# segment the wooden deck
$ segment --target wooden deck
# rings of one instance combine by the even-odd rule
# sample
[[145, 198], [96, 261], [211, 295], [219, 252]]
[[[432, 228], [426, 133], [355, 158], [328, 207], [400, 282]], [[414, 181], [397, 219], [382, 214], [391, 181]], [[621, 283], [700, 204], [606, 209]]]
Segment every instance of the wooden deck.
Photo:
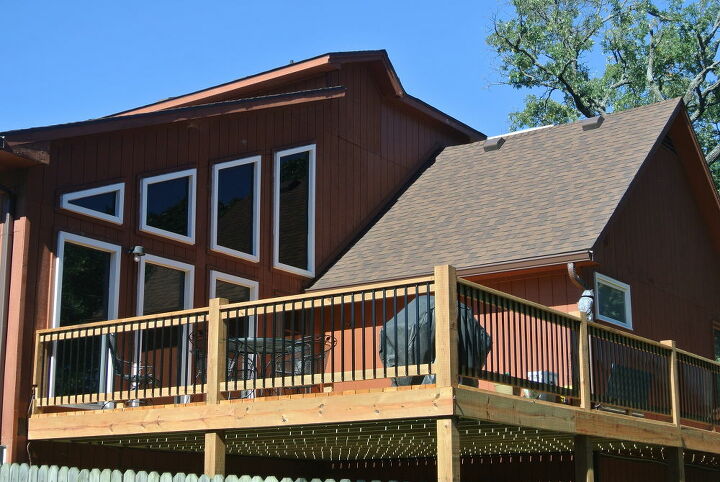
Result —
[[[717, 363], [678, 350], [672, 342], [656, 342], [586, 321], [458, 279], [451, 267], [438, 267], [434, 277], [340, 291], [239, 304], [225, 307], [215, 299], [204, 313], [208, 330], [207, 358], [209, 365], [205, 383], [138, 391], [99, 393], [96, 398], [118, 405], [135, 396], [154, 403], [147, 406], [81, 410], [67, 408], [63, 403], [87, 400], [80, 393], [76, 399], [39, 396], [29, 423], [29, 440], [61, 441], [205, 453], [205, 473], [223, 473], [226, 453], [291, 457], [332, 458], [437, 457], [439, 480], [458, 480], [460, 455], [575, 451], [578, 477], [591, 481], [593, 452], [605, 443], [628, 442], [661, 449], [676, 459], [680, 471], [684, 450], [720, 454], [720, 435], [713, 404], [694, 411], [682, 404], [696, 391], [715, 390]], [[412, 363], [399, 367], [365, 366], [366, 360], [375, 360], [374, 338], [355, 338], [338, 346], [340, 371], [327, 369], [337, 355], [331, 351], [317, 370], [299, 375], [263, 378], [258, 374], [231, 387], [218, 361], [226, 359], [227, 320], [242, 315], [256, 322], [266, 313], [324, 309], [328, 298], [340, 304], [353, 303], [348, 312], [373, 308], [378, 292], [404, 298], [434, 295], [435, 325], [433, 363]], [[655, 380], [643, 397], [616, 394], [614, 411], [607, 411], [611, 381], [590, 381], [603, 363], [609, 366], [632, 362], [639, 366], [646, 362]], [[473, 317], [493, 336], [493, 348], [483, 369], [473, 371], [457, 348], [460, 301], [472, 307]], [[38, 335], [37, 377], [44, 377], [42, 336], [52, 341], [133, 331], [138, 326], [155, 329], [157, 321], [144, 319], [73, 327], [64, 331], [48, 330]], [[389, 387], [391, 379], [409, 375], [433, 375], [436, 383]], [[538, 361], [530, 368], [517, 369], [518, 339], [533, 341], [526, 355]], [[557, 384], [522, 376], [522, 372], [557, 366]], [[198, 316], [196, 311], [162, 315], [160, 323], [189, 324], [182, 316]], [[188, 386], [194, 390], [185, 403], [170, 403], [169, 393], [189, 393]], [[239, 390], [258, 394], [247, 399], [226, 399]], [[302, 449], [282, 441], [294, 438], [302, 432]], [[308, 393], [288, 394], [286, 389], [310, 385]], [[360, 332], [375, 335], [374, 326], [363, 326]], [[708, 379], [711, 386], [697, 386], [697, 381]], [[612, 351], [601, 351], [612, 342]]]

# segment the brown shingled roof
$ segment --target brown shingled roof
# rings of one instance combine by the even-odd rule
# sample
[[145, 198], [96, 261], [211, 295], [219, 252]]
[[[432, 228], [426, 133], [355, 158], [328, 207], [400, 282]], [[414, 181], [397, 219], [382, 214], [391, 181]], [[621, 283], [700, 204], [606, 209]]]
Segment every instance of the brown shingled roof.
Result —
[[376, 224], [311, 287], [317, 289], [431, 273], [434, 265], [451, 264], [460, 269], [544, 257], [583, 252], [591, 249], [640, 168], [682, 106], [679, 98], [608, 115], [598, 129], [584, 130], [579, 122], [506, 135], [506, 142], [497, 150], [485, 151], [481, 142], [446, 148], [435, 161], [407, 190]]

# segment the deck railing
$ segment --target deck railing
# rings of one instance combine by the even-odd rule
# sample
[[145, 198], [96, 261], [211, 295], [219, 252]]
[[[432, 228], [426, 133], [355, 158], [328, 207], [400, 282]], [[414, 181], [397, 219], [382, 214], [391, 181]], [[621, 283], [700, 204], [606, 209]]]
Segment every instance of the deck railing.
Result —
[[[35, 389], [35, 407], [100, 405], [106, 406], [193, 402], [211, 398], [245, 398], [319, 391], [332, 384], [384, 379], [389, 384], [401, 385], [421, 382], [432, 375], [433, 332], [425, 326], [432, 319], [433, 277], [423, 277], [388, 283], [376, 284], [310, 294], [231, 304], [217, 299], [207, 308], [41, 330], [37, 332], [34, 383]], [[421, 329], [424, 337], [412, 350], [402, 340]]]
[[232, 304], [216, 299], [207, 308], [42, 330], [37, 332], [34, 382], [36, 408], [67, 406], [176, 403], [284, 395], [296, 393], [416, 384], [463, 384], [538, 399], [578, 405], [587, 409], [605, 409], [717, 427], [720, 422], [720, 363], [676, 349], [673, 344], [657, 342], [580, 318], [455, 277], [452, 269], [438, 267], [434, 276]]

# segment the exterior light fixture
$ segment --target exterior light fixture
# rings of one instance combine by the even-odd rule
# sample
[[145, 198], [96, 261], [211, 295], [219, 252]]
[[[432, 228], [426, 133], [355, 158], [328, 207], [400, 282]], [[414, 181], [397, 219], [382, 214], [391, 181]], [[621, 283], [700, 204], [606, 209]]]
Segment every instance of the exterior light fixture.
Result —
[[137, 245], [131, 248], [128, 252], [133, 255], [133, 258], [135, 262], [139, 262], [141, 257], [145, 256], [145, 251], [143, 246]]

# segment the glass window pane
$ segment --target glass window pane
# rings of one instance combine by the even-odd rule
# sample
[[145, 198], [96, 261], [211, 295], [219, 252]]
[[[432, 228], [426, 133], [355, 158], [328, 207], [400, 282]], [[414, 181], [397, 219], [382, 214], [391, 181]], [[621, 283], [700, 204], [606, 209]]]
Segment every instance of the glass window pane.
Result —
[[108, 320], [109, 281], [111, 253], [71, 243], [65, 243], [64, 248], [60, 308], [60, 326], [65, 326], [97, 321]]
[[189, 195], [190, 177], [180, 178], [148, 184], [146, 206], [147, 213], [146, 224], [155, 228], [189, 237]]
[[254, 211], [253, 207], [254, 191], [254, 176], [255, 162], [223, 169], [218, 172], [218, 197], [217, 214], [218, 218], [216, 224], [218, 245], [238, 251], [250, 254], [255, 254], [253, 225]]
[[598, 285], [598, 311], [600, 315], [613, 319], [627, 325], [625, 299], [625, 293], [624, 291], [600, 282]]
[[279, 251], [278, 255], [280, 263], [302, 269], [309, 269], [308, 263], [309, 197], [309, 174], [310, 154], [308, 151], [282, 157], [280, 161], [279, 226]]
[[248, 287], [220, 280], [216, 280], [216, 297], [221, 298], [226, 298], [231, 303], [250, 301], [250, 290]]
[[[63, 267], [61, 285], [60, 314], [59, 325], [65, 326], [104, 320], [108, 319], [110, 285], [111, 253], [71, 243], [65, 243], [63, 251]], [[54, 387], [56, 396], [97, 392], [100, 384], [101, 337], [86, 337], [79, 339], [58, 341], [55, 353], [55, 363], [56, 369]]]
[[95, 211], [106, 214], [117, 216], [117, 199], [118, 191], [113, 191], [74, 199], [66, 201], [70, 204], [78, 206]]
[[185, 283], [186, 273], [179, 270], [157, 265], [145, 263], [145, 279], [143, 305], [143, 314], [146, 315], [172, 311], [182, 310], [185, 306]]

